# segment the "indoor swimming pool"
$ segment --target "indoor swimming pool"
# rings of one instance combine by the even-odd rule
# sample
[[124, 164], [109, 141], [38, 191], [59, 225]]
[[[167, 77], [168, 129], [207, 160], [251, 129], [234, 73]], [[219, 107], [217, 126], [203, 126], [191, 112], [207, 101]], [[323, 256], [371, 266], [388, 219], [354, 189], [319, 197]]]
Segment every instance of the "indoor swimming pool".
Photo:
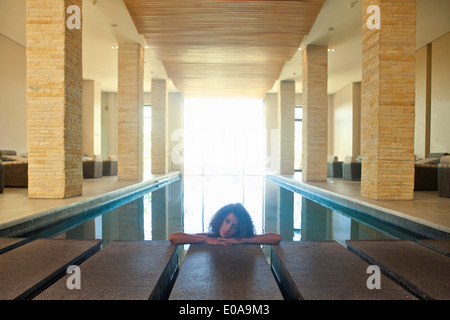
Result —
[[413, 234], [376, 221], [350, 210], [343, 212], [312, 200], [301, 194], [284, 188], [260, 175], [248, 176], [235, 176], [187, 176], [136, 198], [112, 206], [94, 210], [30, 234], [20, 235], [29, 238], [90, 239], [103, 239], [103, 246], [115, 240], [167, 240], [171, 233], [182, 231], [188, 233], [202, 233], [208, 231], [208, 224], [213, 214], [225, 204], [241, 202], [250, 213], [257, 233], [274, 232], [280, 234], [283, 241], [311, 241], [334, 240], [346, 247], [345, 240], [415, 239]]

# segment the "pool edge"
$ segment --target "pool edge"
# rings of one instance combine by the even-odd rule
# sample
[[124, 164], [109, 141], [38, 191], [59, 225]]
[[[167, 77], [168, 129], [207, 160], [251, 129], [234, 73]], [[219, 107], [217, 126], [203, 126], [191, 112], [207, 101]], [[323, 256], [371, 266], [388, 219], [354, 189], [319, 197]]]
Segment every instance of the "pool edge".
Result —
[[0, 224], [0, 237], [6, 238], [13, 237], [44, 227], [75, 216], [82, 212], [96, 208], [121, 199], [135, 195], [139, 195], [144, 193], [151, 189], [159, 188], [176, 181], [181, 178], [180, 172], [173, 172], [150, 179], [137, 182], [134, 184], [85, 199], [62, 206], [54, 208], [12, 221]]
[[280, 186], [292, 191], [299, 193], [315, 201], [325, 201], [337, 204], [351, 209], [381, 221], [413, 232], [423, 236], [423, 237], [433, 239], [446, 238], [450, 238], [450, 228], [434, 224], [430, 222], [412, 217], [397, 211], [392, 210], [378, 206], [331, 191], [307, 184], [293, 178], [276, 174], [267, 174], [266, 179], [275, 183]]

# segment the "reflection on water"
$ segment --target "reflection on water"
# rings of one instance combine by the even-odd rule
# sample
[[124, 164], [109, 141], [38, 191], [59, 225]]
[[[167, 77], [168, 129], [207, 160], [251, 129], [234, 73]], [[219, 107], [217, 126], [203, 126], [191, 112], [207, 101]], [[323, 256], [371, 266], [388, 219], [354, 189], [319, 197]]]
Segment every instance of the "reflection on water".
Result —
[[210, 218], [222, 206], [229, 203], [241, 202], [251, 214], [257, 233], [275, 232], [280, 234], [283, 241], [316, 240], [335, 240], [344, 245], [346, 239], [379, 239], [392, 238], [393, 236], [312, 201], [307, 198], [280, 187], [272, 182], [265, 180], [264, 176], [186, 176], [180, 180], [94, 218], [58, 235], [59, 238], [84, 239], [103, 239], [105, 245], [114, 240], [167, 240], [171, 233], [179, 231], [190, 233], [199, 233], [207, 231]]

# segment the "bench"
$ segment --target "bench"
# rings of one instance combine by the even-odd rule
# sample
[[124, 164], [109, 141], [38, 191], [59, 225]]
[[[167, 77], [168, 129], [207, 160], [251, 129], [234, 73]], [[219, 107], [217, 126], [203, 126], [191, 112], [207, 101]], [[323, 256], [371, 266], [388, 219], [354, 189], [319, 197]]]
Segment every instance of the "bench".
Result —
[[383, 272], [396, 281], [400, 283], [418, 297], [424, 299], [433, 299], [446, 300], [450, 299], [450, 261], [449, 257], [434, 250], [428, 248], [420, 244], [407, 240], [359, 241], [348, 241], [347, 242], [349, 249], [370, 263], [378, 265]]
[[24, 238], [0, 238], [0, 254], [2, 254], [6, 252], [22, 245], [26, 243], [28, 239]]
[[283, 297], [272, 274], [268, 263], [260, 246], [248, 244], [248, 245], [217, 246], [205, 245], [190, 245], [169, 299], [175, 300], [281, 300]]
[[37, 300], [128, 300], [167, 299], [178, 269], [178, 251], [176, 246], [171, 245], [169, 241], [113, 241], [104, 247], [101, 251], [79, 266], [80, 270], [81, 289], [68, 289], [67, 280], [72, 274], [68, 274], [36, 297]]
[[367, 281], [371, 274], [367, 272], [369, 265], [334, 241], [318, 241], [310, 242], [304, 241], [302, 242], [282, 242], [278, 245], [272, 247], [271, 258], [272, 268], [278, 279], [286, 299], [291, 300], [397, 300], [416, 300], [414, 296], [383, 275], [380, 276], [381, 289], [368, 289]]
[[99, 250], [102, 240], [67, 240], [45, 239], [37, 239], [0, 255], [0, 297], [1, 300], [24, 299], [31, 299], [64, 275], [70, 265], [79, 264]]
[[418, 243], [447, 256], [450, 257], [450, 239], [423, 239], [418, 241]]

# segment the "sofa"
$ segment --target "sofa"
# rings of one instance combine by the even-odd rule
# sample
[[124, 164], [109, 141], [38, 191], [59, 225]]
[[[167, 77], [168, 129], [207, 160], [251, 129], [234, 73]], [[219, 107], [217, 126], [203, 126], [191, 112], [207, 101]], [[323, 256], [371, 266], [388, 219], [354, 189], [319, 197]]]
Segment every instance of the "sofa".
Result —
[[107, 160], [103, 160], [103, 176], [110, 176], [117, 175], [118, 169], [117, 159], [116, 156], [112, 155], [111, 155], [107, 157]]
[[1, 150], [0, 155], [2, 164], [3, 178], [3, 187], [28, 187], [28, 162], [26, 158], [16, 156], [16, 152], [12, 150]]
[[330, 158], [327, 163], [327, 177], [334, 178], [341, 178], [343, 177], [342, 168], [343, 161], [339, 161], [337, 156]]
[[344, 162], [342, 165], [342, 170], [343, 178], [344, 180], [355, 181], [360, 181], [361, 179], [361, 157], [359, 156], [357, 157], [353, 156], [350, 156], [346, 157]]
[[103, 173], [103, 163], [102, 159], [100, 155], [94, 155], [90, 158], [83, 157], [83, 178], [87, 178], [88, 179], [93, 178], [97, 178], [102, 177]]
[[438, 192], [439, 196], [444, 197], [450, 197], [450, 155], [448, 155], [440, 158], [440, 162], [438, 166]]
[[438, 190], [438, 167], [441, 157], [449, 155], [448, 153], [431, 153], [424, 159], [416, 160], [415, 164], [414, 191], [434, 191]]
[[18, 153], [14, 150], [0, 150], [0, 157], [9, 156], [16, 156], [17, 154]]
[[2, 163], [4, 170], [4, 187], [28, 187], [28, 161], [8, 161]]

